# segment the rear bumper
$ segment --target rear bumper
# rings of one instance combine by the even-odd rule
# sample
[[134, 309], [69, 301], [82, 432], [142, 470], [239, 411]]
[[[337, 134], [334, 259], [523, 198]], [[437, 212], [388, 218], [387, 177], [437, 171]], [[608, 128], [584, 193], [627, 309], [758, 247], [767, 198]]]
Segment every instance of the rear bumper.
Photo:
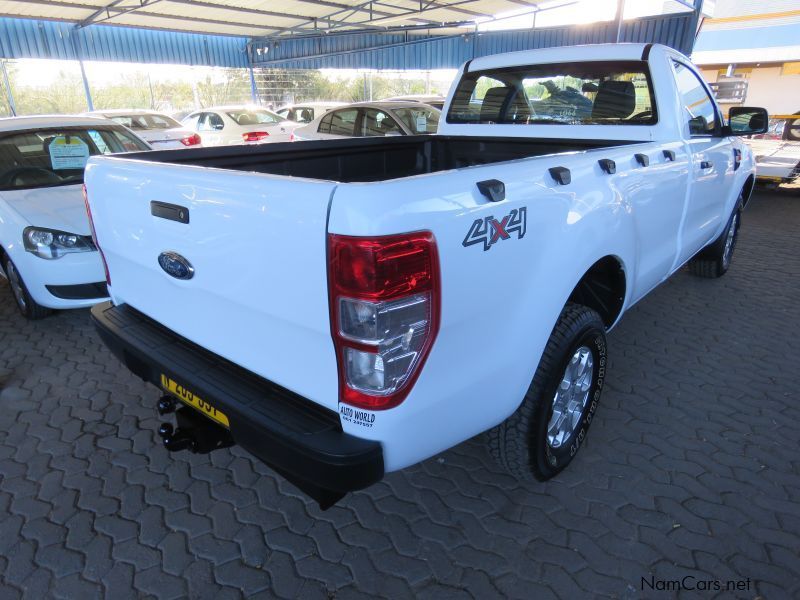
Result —
[[232, 436], [237, 443], [313, 496], [316, 491], [343, 493], [364, 488], [380, 480], [384, 473], [382, 446], [377, 442], [358, 438], [342, 432], [338, 414], [237, 366], [183, 338], [127, 305], [113, 306], [110, 301], [94, 306], [91, 312], [93, 321], [101, 337], [111, 350], [134, 374], [159, 387], [162, 374], [174, 379], [227, 415]]

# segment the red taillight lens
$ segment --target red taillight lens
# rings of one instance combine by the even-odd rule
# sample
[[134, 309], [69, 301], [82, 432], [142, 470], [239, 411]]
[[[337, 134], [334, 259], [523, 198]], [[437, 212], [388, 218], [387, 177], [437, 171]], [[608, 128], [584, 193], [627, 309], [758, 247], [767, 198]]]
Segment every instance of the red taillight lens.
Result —
[[292, 132], [289, 137], [289, 141], [292, 142], [296, 141], [296, 139], [294, 133]]
[[246, 142], [253, 142], [260, 141], [265, 139], [269, 136], [269, 132], [258, 131], [253, 132], [247, 132], [242, 134], [243, 140]]
[[377, 410], [395, 407], [404, 400], [418, 376], [437, 333], [439, 317], [439, 268], [435, 241], [432, 233], [426, 231], [407, 234], [369, 238], [329, 235], [329, 286], [332, 330], [339, 368], [340, 401], [362, 408]]
[[194, 134], [184, 138], [180, 140], [183, 145], [188, 147], [200, 144], [202, 140], [199, 134], [195, 133]]
[[107, 263], [104, 255], [99, 243], [95, 229], [91, 210], [88, 199], [87, 188], [85, 184], [82, 187], [82, 191], [91, 233], [93, 241], [99, 252], [104, 269], [106, 282], [109, 287], [111, 284], [111, 279]]

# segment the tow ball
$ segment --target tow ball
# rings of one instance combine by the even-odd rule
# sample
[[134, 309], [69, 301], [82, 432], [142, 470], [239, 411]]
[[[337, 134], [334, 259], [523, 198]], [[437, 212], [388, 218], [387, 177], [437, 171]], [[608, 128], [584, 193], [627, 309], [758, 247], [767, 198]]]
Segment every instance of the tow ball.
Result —
[[189, 450], [193, 453], [205, 454], [215, 450], [232, 446], [234, 441], [229, 431], [207, 419], [191, 408], [184, 406], [176, 409], [176, 401], [167, 395], [159, 399], [158, 410], [160, 415], [175, 413], [177, 428], [167, 422], [162, 423], [157, 432], [162, 439], [164, 447], [169, 451]]

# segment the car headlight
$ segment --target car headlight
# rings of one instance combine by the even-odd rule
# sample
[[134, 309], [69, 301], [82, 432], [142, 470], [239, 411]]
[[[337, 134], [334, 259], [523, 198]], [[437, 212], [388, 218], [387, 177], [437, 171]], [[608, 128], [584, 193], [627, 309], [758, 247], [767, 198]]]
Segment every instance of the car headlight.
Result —
[[57, 230], [35, 227], [28, 227], [23, 230], [23, 243], [25, 250], [45, 259], [56, 259], [70, 253], [94, 251], [96, 248], [90, 236], [86, 236]]

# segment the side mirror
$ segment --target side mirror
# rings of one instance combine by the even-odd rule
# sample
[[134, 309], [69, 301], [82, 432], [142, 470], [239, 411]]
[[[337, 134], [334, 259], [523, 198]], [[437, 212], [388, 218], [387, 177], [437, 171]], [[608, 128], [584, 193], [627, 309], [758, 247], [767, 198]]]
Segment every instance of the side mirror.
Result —
[[731, 107], [729, 113], [729, 123], [726, 127], [725, 134], [730, 135], [743, 136], [766, 133], [768, 128], [768, 114], [766, 109], [757, 107]]

